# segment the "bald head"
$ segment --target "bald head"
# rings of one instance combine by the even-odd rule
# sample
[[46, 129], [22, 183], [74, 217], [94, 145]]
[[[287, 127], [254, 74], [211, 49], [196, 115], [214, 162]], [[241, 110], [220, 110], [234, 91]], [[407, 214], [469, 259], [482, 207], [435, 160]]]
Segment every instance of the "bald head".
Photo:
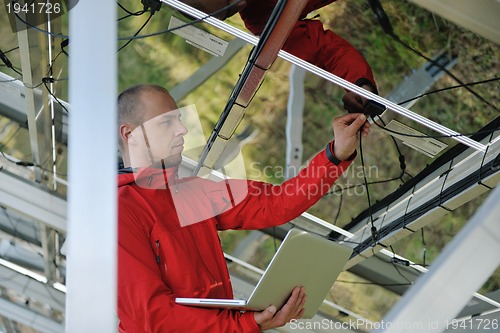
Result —
[[163, 93], [170, 96], [167, 90], [160, 86], [156, 85], [136, 85], [125, 90], [118, 96], [118, 122], [119, 126], [123, 124], [129, 124], [137, 126], [144, 122], [147, 119], [144, 119], [143, 96], [148, 92], [154, 92]]
[[130, 160], [135, 159], [134, 167], [149, 165], [164, 158], [170, 164], [179, 164], [183, 147], [183, 136], [188, 132], [180, 120], [180, 112], [174, 100], [163, 87], [155, 85], [139, 85], [127, 89], [118, 96], [118, 121], [120, 150], [125, 167], [133, 164]]

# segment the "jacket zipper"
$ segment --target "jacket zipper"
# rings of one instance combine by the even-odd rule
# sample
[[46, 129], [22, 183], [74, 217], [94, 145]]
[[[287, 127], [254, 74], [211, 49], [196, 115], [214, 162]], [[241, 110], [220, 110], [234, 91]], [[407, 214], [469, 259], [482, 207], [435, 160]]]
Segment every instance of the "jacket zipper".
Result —
[[154, 241], [156, 242], [156, 247], [155, 251], [156, 257], [156, 263], [159, 264], [160, 264], [160, 254], [159, 256], [160, 250], [160, 241], [158, 240]]

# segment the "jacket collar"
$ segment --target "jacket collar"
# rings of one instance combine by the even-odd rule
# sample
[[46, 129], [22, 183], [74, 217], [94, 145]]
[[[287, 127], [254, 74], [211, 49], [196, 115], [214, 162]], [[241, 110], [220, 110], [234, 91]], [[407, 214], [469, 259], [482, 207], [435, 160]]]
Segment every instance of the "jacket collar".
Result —
[[162, 162], [159, 162], [147, 167], [137, 168], [126, 168], [119, 170], [119, 186], [134, 183], [143, 188], [152, 189], [166, 189], [167, 187], [171, 188], [176, 186], [178, 175], [178, 167], [174, 167], [166, 168]]

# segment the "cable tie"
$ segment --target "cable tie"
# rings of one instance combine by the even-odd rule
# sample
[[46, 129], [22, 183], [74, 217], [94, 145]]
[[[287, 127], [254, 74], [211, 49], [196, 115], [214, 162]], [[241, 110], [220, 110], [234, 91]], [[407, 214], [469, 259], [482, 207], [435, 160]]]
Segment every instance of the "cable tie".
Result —
[[19, 161], [14, 163], [17, 165], [28, 167], [34, 166], [34, 163], [26, 161]]
[[12, 69], [13, 65], [12, 64], [3, 51], [0, 50], [0, 58], [7, 67]]
[[400, 155], [399, 157], [400, 167], [402, 171], [403, 169], [403, 172], [406, 168], [405, 159], [404, 155]]
[[42, 80], [43, 83], [54, 83], [55, 81], [56, 80], [52, 77], [43, 77]]
[[392, 257], [391, 260], [394, 263], [400, 264], [406, 266], [410, 266], [410, 262], [408, 260], [404, 260], [396, 257]]
[[376, 243], [377, 243], [379, 238], [379, 234], [377, 228], [374, 226], [372, 226], [371, 229], [371, 233], [373, 242]]

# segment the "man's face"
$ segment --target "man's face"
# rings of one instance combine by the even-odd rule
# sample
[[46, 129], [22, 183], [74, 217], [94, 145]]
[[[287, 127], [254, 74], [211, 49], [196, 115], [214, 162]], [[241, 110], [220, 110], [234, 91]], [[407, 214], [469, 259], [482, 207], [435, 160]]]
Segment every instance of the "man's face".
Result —
[[141, 93], [141, 106], [144, 122], [132, 130], [128, 145], [131, 163], [131, 167], [144, 167], [163, 160], [165, 167], [171, 167], [178, 166], [182, 159], [181, 155], [184, 148], [184, 135], [187, 134], [187, 130], [180, 120], [181, 115], [174, 100], [168, 94], [158, 91], [152, 90]]

